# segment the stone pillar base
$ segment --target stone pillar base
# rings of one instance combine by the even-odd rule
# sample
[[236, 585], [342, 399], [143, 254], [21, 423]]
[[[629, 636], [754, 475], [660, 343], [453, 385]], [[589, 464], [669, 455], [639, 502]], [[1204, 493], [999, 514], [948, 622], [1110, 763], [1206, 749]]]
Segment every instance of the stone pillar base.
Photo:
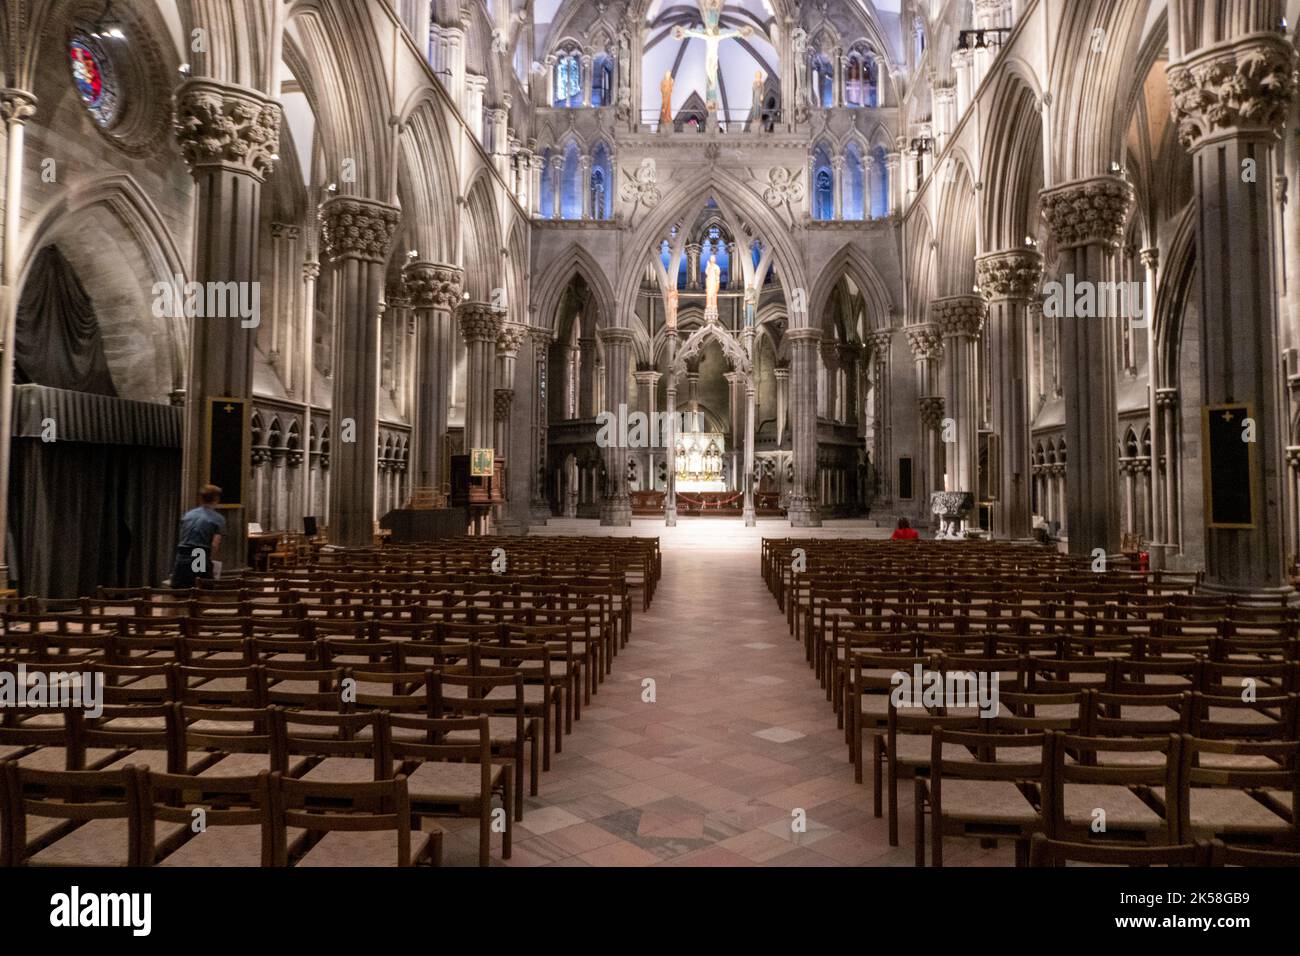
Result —
[[665, 506], [664, 517], [666, 527], [677, 527], [677, 511], [675, 506]]
[[754, 507], [750, 506], [743, 509], [743, 519], [745, 527], [756, 527], [756, 515]]
[[820, 513], [814, 501], [807, 496], [799, 495], [790, 495], [787, 511], [787, 516], [792, 528], [820, 527], [822, 523]]
[[631, 525], [632, 512], [630, 497], [625, 495], [607, 497], [602, 501], [599, 520], [601, 526], [627, 527]]

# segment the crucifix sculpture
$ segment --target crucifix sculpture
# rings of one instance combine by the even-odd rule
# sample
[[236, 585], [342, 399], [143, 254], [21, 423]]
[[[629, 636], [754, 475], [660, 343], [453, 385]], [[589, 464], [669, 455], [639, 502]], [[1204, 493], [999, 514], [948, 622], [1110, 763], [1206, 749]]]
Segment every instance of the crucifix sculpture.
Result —
[[718, 70], [718, 51], [721, 41], [739, 37], [749, 37], [753, 31], [751, 26], [744, 26], [737, 30], [722, 30], [719, 24], [724, 0], [698, 0], [703, 24], [702, 28], [685, 28], [679, 25], [673, 28], [673, 36], [677, 39], [689, 38], [702, 40], [705, 46], [706, 106], [711, 111], [717, 111], [719, 103]]

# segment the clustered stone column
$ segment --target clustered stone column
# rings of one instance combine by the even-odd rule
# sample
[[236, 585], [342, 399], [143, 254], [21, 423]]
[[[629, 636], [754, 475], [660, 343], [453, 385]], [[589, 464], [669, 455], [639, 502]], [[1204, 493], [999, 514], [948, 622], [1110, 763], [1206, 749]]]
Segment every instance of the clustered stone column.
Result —
[[669, 428], [664, 438], [666, 445], [666, 482], [664, 512], [666, 527], [675, 527], [677, 522], [676, 499], [676, 431], [678, 419], [676, 402], [678, 373], [676, 355], [678, 336], [676, 325], [676, 304], [675, 297], [665, 301], [666, 321], [665, 335], [667, 378], [665, 392], [665, 409]]
[[414, 311], [416, 322], [416, 342], [415, 487], [422, 490], [449, 490], [444, 449], [450, 400], [449, 391], [452, 374], [454, 343], [451, 324], [452, 311], [460, 301], [464, 272], [455, 266], [421, 261], [409, 264], [404, 271], [406, 293]]
[[994, 501], [991, 518], [993, 537], [1001, 539], [1025, 539], [1032, 534], [1029, 369], [1029, 301], [1037, 292], [1042, 276], [1041, 257], [1034, 251], [1017, 249], [987, 255], [977, 260], [978, 282], [988, 304], [988, 341], [990, 361], [988, 376], [992, 391], [991, 428], [997, 439], [998, 462], [988, 461], [996, 479], [990, 487]]
[[817, 387], [821, 333], [817, 328], [798, 328], [787, 331], [791, 354], [791, 385], [794, 483], [787, 505], [787, 513], [792, 527], [815, 527], [821, 524], [817, 495]]
[[[0, 241], [0, 346], [0, 422], [7, 423], [0, 431], [0, 489], [6, 490], [0, 496], [0, 553], [0, 587], [8, 588], [11, 573], [7, 563], [7, 548], [2, 545], [7, 540], [9, 504], [8, 497], [12, 436], [8, 423], [12, 420], [14, 367], [13, 362], [18, 299], [20, 294], [17, 284], [20, 265], [18, 254], [19, 223], [22, 204], [16, 199], [23, 195], [25, 123], [36, 113], [36, 97], [24, 89], [0, 88], [0, 116], [4, 121], [6, 130], [5, 195], [11, 199], [5, 202], [5, 212]], [[191, 488], [181, 499], [187, 501], [198, 489]]]
[[893, 336], [893, 329], [880, 329], [869, 334], [868, 339], [871, 350], [872, 386], [874, 393], [872, 403], [874, 412], [872, 424], [871, 443], [872, 463], [876, 470], [878, 485], [876, 491], [879, 505], [891, 504], [893, 495], [890, 442], [890, 426], [889, 417], [892, 406], [891, 352]]
[[336, 363], [333, 376], [332, 411], [334, 419], [329, 510], [329, 535], [332, 543], [348, 546], [366, 546], [373, 541], [378, 429], [379, 346], [380, 300], [384, 285], [384, 270], [400, 218], [399, 209], [379, 201], [341, 196], [327, 202], [319, 212], [324, 253], [334, 268]]
[[1171, 16], [1169, 81], [1181, 142], [1192, 153], [1197, 232], [1203, 402], [1207, 406], [1244, 402], [1255, 419], [1255, 460], [1248, 479], [1254, 514], [1250, 527], [1206, 527], [1204, 584], [1211, 589], [1238, 591], [1289, 590], [1285, 570], [1285, 523], [1282, 510], [1283, 449], [1278, 356], [1274, 270], [1273, 151], [1296, 89], [1296, 51], [1277, 27], [1284, 11], [1280, 0], [1236, 0], [1223, 15], [1223, 22], [1247, 33], [1239, 40], [1195, 46], [1206, 39], [1201, 35], [1184, 36], [1182, 25]]
[[461, 303], [457, 310], [457, 318], [462, 337], [467, 347], [466, 379], [466, 399], [464, 451], [472, 454], [472, 449], [494, 447], [495, 385], [494, 369], [496, 344], [504, 319], [504, 314], [488, 303], [471, 301]]
[[[637, 409], [647, 416], [647, 434], [657, 433], [661, 441], [666, 439], [664, 432], [655, 425], [657, 412], [657, 386], [663, 375], [654, 369], [638, 368], [634, 374], [637, 390]], [[641, 457], [640, 468], [643, 490], [651, 490], [654, 486], [654, 474], [656, 451], [647, 438], [647, 446]]]
[[972, 294], [935, 299], [931, 304], [931, 311], [940, 334], [944, 337], [947, 370], [946, 405], [947, 417], [953, 420], [953, 457], [949, 464], [948, 491], [970, 492], [978, 497], [978, 439], [982, 405], [977, 374], [980, 339], [986, 314], [986, 306], [982, 299]]
[[[1117, 449], [1116, 348], [1117, 318], [1065, 317], [1056, 319], [1061, 353], [1061, 382], [1065, 405], [1066, 473], [1070, 492], [1066, 508], [1070, 553], [1086, 555], [1099, 548], [1110, 554], [1119, 550], [1120, 504], [1116, 463]], [[1060, 185], [1044, 191], [1040, 197], [1043, 214], [1061, 253], [1058, 279], [1064, 283], [1071, 274], [1075, 284], [1110, 282], [1115, 278], [1114, 252], [1120, 244], [1134, 204], [1134, 188], [1123, 178], [1106, 176]]]
[[[600, 515], [600, 524], [610, 526], [631, 526], [631, 500], [628, 492], [627, 469], [627, 447], [621, 436], [617, 436], [608, 448], [604, 449], [606, 476]], [[619, 404], [626, 404], [630, 351], [635, 334], [630, 328], [616, 327], [601, 330], [599, 334], [604, 350], [605, 388], [605, 408], [618, 418]]]
[[774, 368], [774, 373], [776, 385], [776, 444], [778, 449], [782, 446], [786, 432], [789, 391], [790, 369], [788, 360], [781, 360]]
[[520, 324], [504, 321], [496, 340], [496, 358], [494, 404], [494, 446], [497, 456], [503, 458], [509, 466], [513, 461], [510, 455], [510, 413], [513, 402], [516, 365], [519, 350], [527, 333], [526, 327]]
[[943, 490], [945, 465], [945, 455], [942, 440], [943, 398], [938, 394], [937, 371], [943, 355], [943, 341], [934, 323], [920, 323], [903, 329], [915, 361], [915, 381], [922, 440], [921, 456], [922, 470], [917, 486], [923, 514], [928, 510], [932, 491]]
[[[197, 187], [193, 281], [252, 283], [260, 280], [260, 204], [262, 185], [273, 170], [278, 152], [281, 109], [276, 102], [257, 91], [197, 77], [186, 82], [175, 93], [175, 135]], [[206, 424], [206, 401], [212, 397], [252, 398], [255, 328], [244, 328], [238, 315], [222, 317], [209, 316], [191, 321], [190, 370], [182, 499], [188, 503], [208, 476], [201, 473], [211, 451]], [[226, 530], [218, 558], [229, 571], [244, 566], [247, 507], [226, 508]], [[9, 210], [16, 210], [21, 191], [10, 190]], [[0, 388], [8, 402], [9, 383], [0, 378]], [[8, 457], [0, 466], [0, 476], [7, 479]], [[248, 475], [247, 462], [240, 462], [242, 474]], [[22, 127], [10, 124], [10, 134]]]
[[537, 326], [529, 326], [529, 335], [533, 348], [534, 373], [533, 382], [532, 453], [530, 494], [532, 515], [535, 523], [542, 524], [550, 517], [550, 510], [546, 489], [546, 475], [548, 420], [548, 400], [551, 383], [549, 375], [548, 358], [552, 335], [551, 330]]

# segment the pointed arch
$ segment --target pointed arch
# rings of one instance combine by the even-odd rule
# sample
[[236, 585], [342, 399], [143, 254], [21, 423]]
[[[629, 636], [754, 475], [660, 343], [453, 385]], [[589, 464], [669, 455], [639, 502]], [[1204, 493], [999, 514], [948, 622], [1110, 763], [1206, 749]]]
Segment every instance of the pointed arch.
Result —
[[572, 243], [554, 262], [567, 263], [566, 267], [549, 268], [538, 276], [538, 283], [532, 290], [532, 301], [538, 305], [538, 320], [543, 326], [551, 329], [553, 333], [558, 333], [554, 320], [561, 296], [575, 275], [580, 276], [592, 292], [599, 313], [606, 325], [614, 325], [616, 317], [614, 292], [603, 270], [587, 250], [577, 243]]

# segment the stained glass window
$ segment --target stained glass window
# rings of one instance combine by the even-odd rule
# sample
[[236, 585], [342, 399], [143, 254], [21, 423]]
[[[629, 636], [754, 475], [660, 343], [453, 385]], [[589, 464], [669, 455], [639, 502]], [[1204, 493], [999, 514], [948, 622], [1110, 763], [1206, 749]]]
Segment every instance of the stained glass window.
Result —
[[99, 125], [106, 127], [111, 124], [117, 115], [118, 97], [116, 84], [111, 64], [102, 47], [92, 38], [83, 34], [77, 34], [68, 41], [69, 60], [75, 87], [84, 106]]

